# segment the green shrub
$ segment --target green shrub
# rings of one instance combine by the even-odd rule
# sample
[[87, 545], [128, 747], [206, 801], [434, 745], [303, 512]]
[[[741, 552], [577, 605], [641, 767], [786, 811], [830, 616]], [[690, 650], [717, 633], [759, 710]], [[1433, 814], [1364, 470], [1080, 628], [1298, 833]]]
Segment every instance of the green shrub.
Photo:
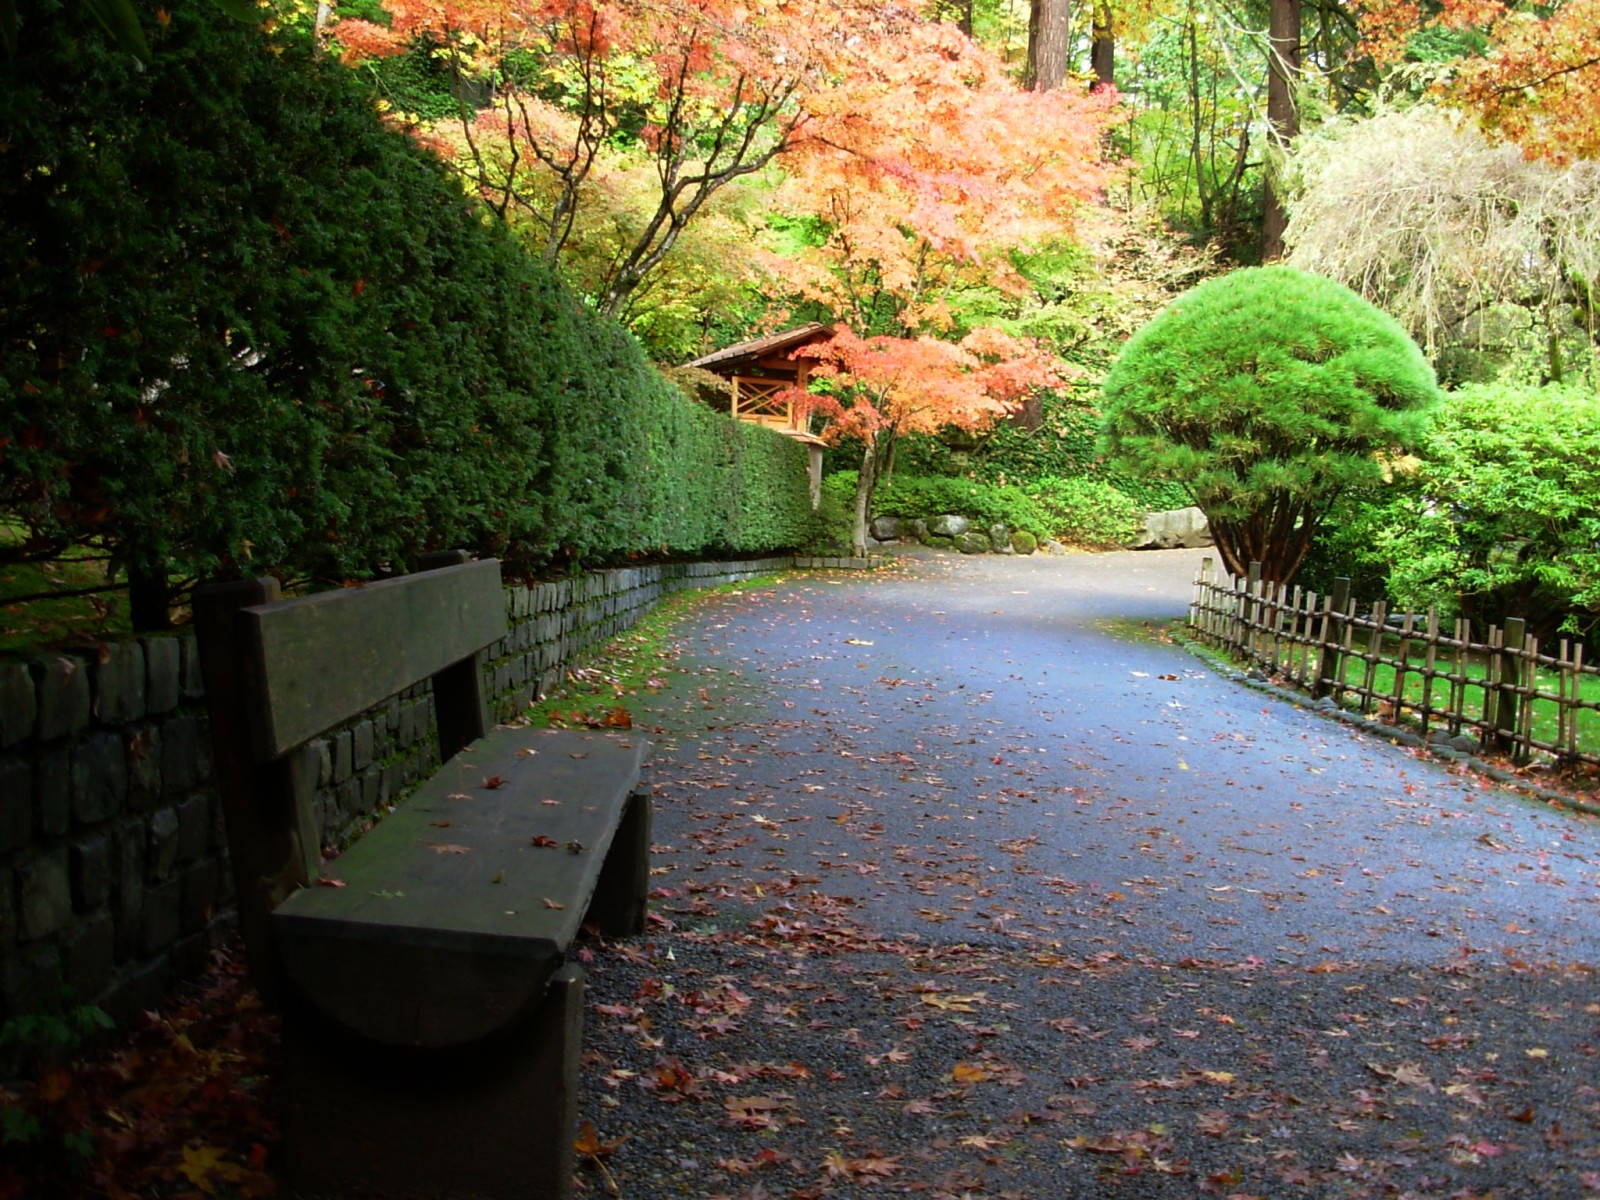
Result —
[[1099, 443], [1103, 418], [1097, 388], [1043, 393], [1040, 398], [1040, 420], [1034, 428], [1017, 422], [1001, 422], [989, 431], [978, 450], [968, 456], [971, 475], [989, 482], [1020, 484], [1031, 491], [1035, 482], [1048, 478], [1081, 478], [1102, 481], [1134, 500], [1144, 511], [1158, 511], [1186, 506], [1192, 503], [1183, 487], [1171, 481], [1116, 471], [1102, 458]]
[[12, 57], [0, 99], [0, 136], [13, 169], [0, 173], [0, 207], [7, 215], [0, 276], [0, 559], [38, 559], [84, 544], [108, 551], [118, 570], [156, 582], [271, 570], [296, 579], [360, 577], [449, 545], [502, 555], [523, 569], [608, 561], [637, 552], [765, 551], [797, 544], [809, 519], [803, 448], [766, 430], [737, 426], [666, 385], [620, 328], [596, 320], [460, 188], [442, 165], [377, 119], [364, 84], [304, 40], [270, 38], [203, 5], [178, 5], [167, 21], [146, 20], [153, 55], [143, 69], [89, 28], [58, 21], [55, 0], [24, 0], [18, 12], [29, 51]]
[[973, 480], [941, 476], [920, 476], [897, 474], [891, 480], [880, 485], [876, 492], [873, 516], [892, 516], [906, 518], [926, 518], [942, 514], [961, 515], [984, 525], [1002, 524], [1013, 530], [1026, 530], [1041, 538], [1050, 536], [1047, 519], [1033, 499], [1019, 487], [993, 485]]
[[1052, 537], [1063, 542], [1092, 547], [1126, 546], [1137, 538], [1143, 527], [1144, 507], [1108, 483], [1092, 479], [1045, 477], [1028, 486], [1027, 492], [1044, 514]]
[[1494, 383], [1468, 386], [1449, 395], [1437, 411], [1420, 463], [1386, 496], [1357, 515], [1373, 549], [1360, 561], [1384, 564], [1388, 595], [1395, 604], [1417, 609], [1437, 604], [1445, 613], [1466, 616], [1482, 627], [1515, 616], [1528, 620], [1530, 632], [1547, 638], [1560, 630], [1593, 635], [1600, 612], [1600, 397], [1579, 389]]
[[1266, 578], [1286, 582], [1298, 569], [1324, 513], [1343, 493], [1379, 482], [1385, 460], [1417, 444], [1426, 425], [1425, 411], [1438, 395], [1432, 371], [1419, 349], [1394, 320], [1340, 284], [1283, 266], [1240, 270], [1208, 281], [1179, 297], [1132, 337], [1104, 382], [1105, 451], [1119, 469], [1149, 478], [1177, 481], [1206, 514], [1223, 563], [1237, 575], [1258, 561]]

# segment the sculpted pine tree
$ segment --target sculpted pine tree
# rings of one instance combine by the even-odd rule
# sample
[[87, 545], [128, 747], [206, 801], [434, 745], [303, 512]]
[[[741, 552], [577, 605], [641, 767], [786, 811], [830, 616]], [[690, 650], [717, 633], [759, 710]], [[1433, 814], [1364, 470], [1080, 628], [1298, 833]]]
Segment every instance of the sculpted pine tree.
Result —
[[1208, 281], [1178, 298], [1131, 338], [1104, 383], [1104, 449], [1122, 471], [1181, 484], [1208, 518], [1223, 564], [1237, 576], [1259, 561], [1265, 579], [1287, 583], [1300, 567], [1321, 519], [1342, 491], [1382, 480], [1386, 462], [1418, 444], [1425, 431], [1424, 413], [1438, 395], [1431, 366], [1397, 322], [1340, 284], [1281, 265], [1240, 271]]

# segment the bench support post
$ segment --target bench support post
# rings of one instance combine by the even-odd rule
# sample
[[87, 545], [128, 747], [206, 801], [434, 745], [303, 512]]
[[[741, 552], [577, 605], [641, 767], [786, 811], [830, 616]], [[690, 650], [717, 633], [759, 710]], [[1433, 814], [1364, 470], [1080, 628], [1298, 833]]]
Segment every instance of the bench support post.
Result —
[[628, 797], [586, 914], [586, 923], [594, 925], [605, 936], [618, 937], [641, 933], [644, 928], [649, 882], [652, 813], [649, 793], [635, 791]]
[[235, 618], [240, 609], [279, 600], [278, 581], [269, 577], [203, 586], [194, 595], [194, 613], [212, 740], [215, 782], [224, 814], [241, 926], [252, 982], [271, 1004], [282, 998], [282, 975], [269, 924], [270, 913], [287, 894], [317, 878], [320, 864], [320, 848], [314, 811], [313, 782], [304, 751], [264, 765], [256, 764], [244, 749], [249, 743], [243, 701], [246, 671]]
[[557, 971], [536, 1015], [505, 1036], [477, 1045], [438, 1051], [403, 1050], [361, 1041], [312, 1014], [293, 1014], [286, 1029], [285, 1143], [290, 1184], [303, 1194], [316, 1196], [469, 1197], [484, 1200], [567, 1200], [572, 1196], [582, 1035], [584, 972], [570, 964]]

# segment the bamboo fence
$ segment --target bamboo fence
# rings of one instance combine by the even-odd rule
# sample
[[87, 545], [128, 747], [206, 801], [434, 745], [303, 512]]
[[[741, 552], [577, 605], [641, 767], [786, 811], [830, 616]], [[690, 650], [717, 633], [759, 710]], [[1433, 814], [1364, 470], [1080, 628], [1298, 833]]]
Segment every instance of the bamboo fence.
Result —
[[1232, 652], [1282, 682], [1384, 721], [1419, 728], [1424, 737], [1440, 730], [1446, 739], [1466, 735], [1520, 763], [1539, 757], [1562, 763], [1600, 763], [1600, 670], [1585, 663], [1583, 644], [1562, 638], [1555, 653], [1545, 653], [1519, 617], [1489, 628], [1483, 641], [1473, 641], [1468, 622], [1456, 619], [1446, 628], [1433, 608], [1425, 613], [1391, 613], [1381, 600], [1361, 614], [1345, 579], [1337, 580], [1330, 596], [1261, 581], [1256, 570], [1242, 580], [1216, 570], [1210, 557], [1203, 559], [1188, 617], [1189, 628], [1206, 644]]

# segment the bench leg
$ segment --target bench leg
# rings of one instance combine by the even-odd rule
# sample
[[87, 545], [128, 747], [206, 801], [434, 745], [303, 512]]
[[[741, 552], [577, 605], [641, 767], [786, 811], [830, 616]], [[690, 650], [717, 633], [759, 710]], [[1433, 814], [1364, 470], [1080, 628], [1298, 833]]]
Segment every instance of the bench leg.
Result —
[[286, 1021], [285, 1140], [288, 1176], [296, 1194], [306, 1197], [473, 1198], [480, 1200], [568, 1200], [572, 1196], [584, 985], [582, 968], [568, 964], [555, 973], [540, 1010], [511, 1034], [479, 1046], [423, 1052], [354, 1043], [352, 1036], [301, 1016]]
[[586, 916], [586, 923], [593, 924], [606, 936], [623, 936], [640, 933], [644, 930], [649, 881], [652, 811], [649, 793], [635, 792], [628, 797], [623, 814], [602, 867]]

